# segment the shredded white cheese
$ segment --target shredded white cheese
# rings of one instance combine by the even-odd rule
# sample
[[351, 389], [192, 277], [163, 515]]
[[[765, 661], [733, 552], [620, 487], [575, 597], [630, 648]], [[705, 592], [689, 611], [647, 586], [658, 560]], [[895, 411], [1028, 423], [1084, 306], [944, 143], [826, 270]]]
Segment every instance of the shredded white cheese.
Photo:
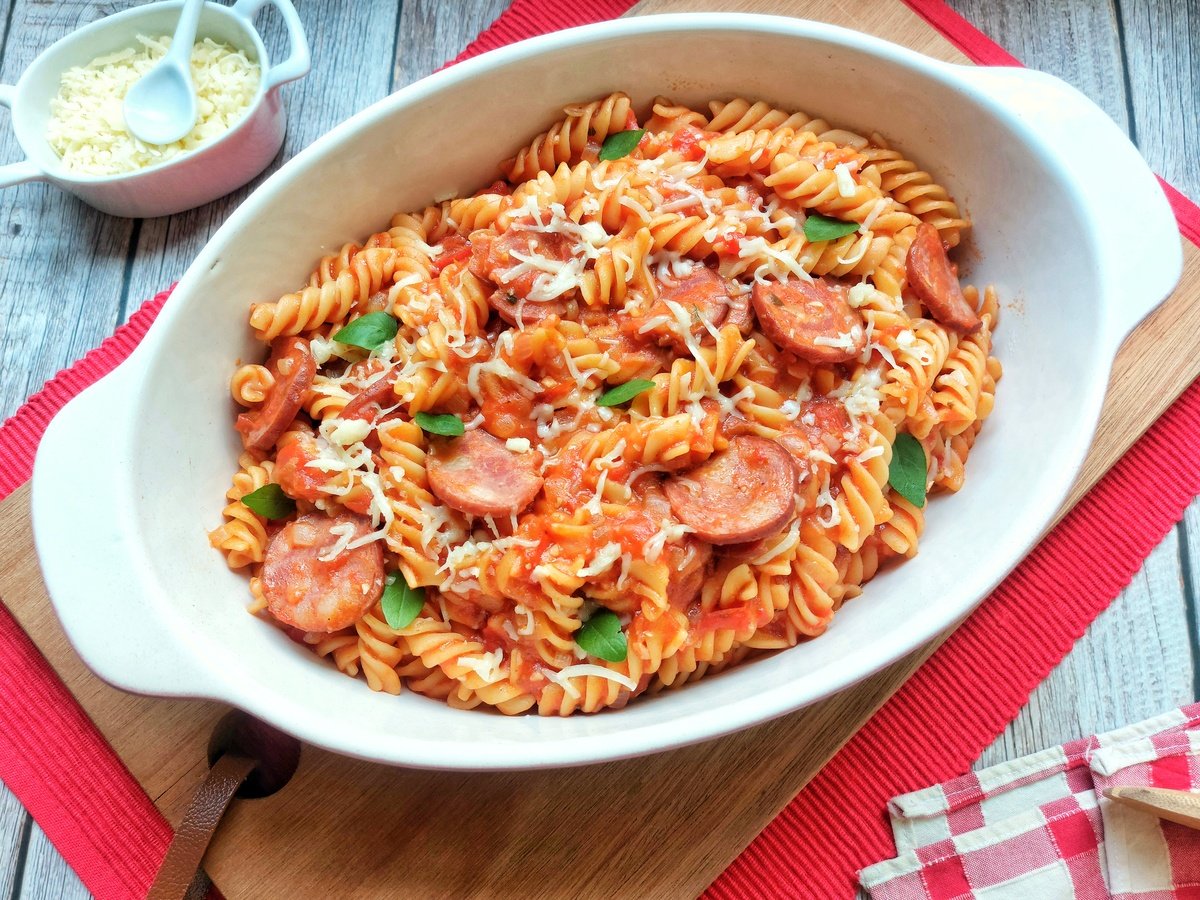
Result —
[[345, 522], [329, 527], [330, 533], [337, 535], [338, 539], [330, 548], [316, 558], [322, 562], [330, 562], [342, 554], [348, 547], [353, 538], [356, 527], [353, 522]]
[[847, 164], [843, 162], [835, 165], [834, 170], [837, 185], [840, 196], [844, 198], [850, 198], [854, 196], [856, 188], [855, 182]]
[[46, 128], [47, 141], [69, 171], [92, 175], [111, 175], [131, 172], [161, 163], [193, 150], [222, 135], [243, 119], [256, 97], [260, 81], [260, 66], [235, 47], [206, 38], [193, 44], [190, 66], [197, 99], [197, 122], [183, 139], [167, 145], [145, 144], [127, 131], [123, 111], [124, 96], [133, 85], [167, 54], [172, 38], [136, 35], [138, 45], [95, 58], [85, 65], [69, 68], [61, 75], [58, 93], [50, 102], [50, 115]]
[[629, 690], [634, 690], [637, 683], [630, 677], [598, 665], [590, 664], [580, 664], [566, 667], [559, 671], [544, 670], [545, 676], [561, 687], [567, 695], [573, 698], [578, 698], [580, 694], [578, 689], [569, 681], [573, 677], [598, 677], [607, 679]]
[[346, 420], [335, 418], [328, 419], [332, 427], [329, 433], [329, 439], [333, 442], [345, 447], [362, 441], [371, 433], [372, 427], [368, 421], [359, 419]]
[[614, 543], [608, 543], [596, 551], [591, 564], [581, 569], [577, 573], [579, 577], [589, 578], [604, 574], [621, 558], [622, 548], [620, 544]]
[[694, 532], [694, 528], [681, 523], [674, 522], [669, 519], [663, 519], [658, 531], [645, 542], [644, 549], [644, 556], [647, 562], [653, 564], [658, 562], [667, 542], [678, 543], [686, 533]]

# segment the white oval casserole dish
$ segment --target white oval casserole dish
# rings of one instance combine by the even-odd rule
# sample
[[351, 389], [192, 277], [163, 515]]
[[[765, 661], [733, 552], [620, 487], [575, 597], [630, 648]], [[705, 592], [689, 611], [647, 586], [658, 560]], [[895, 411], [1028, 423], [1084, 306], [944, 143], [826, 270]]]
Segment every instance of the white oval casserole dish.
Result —
[[[72, 401], [51, 424], [36, 459], [32, 510], [38, 553], [57, 612], [80, 655], [106, 682], [139, 693], [214, 698], [238, 706], [305, 740], [344, 754], [394, 764], [440, 768], [489, 769], [574, 765], [647, 753], [720, 735], [803, 707], [861, 680], [960, 621], [1030, 549], [1063, 501], [1089, 446], [1116, 350], [1129, 330], [1168, 295], [1181, 271], [1180, 237], [1156, 180], [1122, 132], [1082, 94], [1052, 77], [1026, 70], [955, 67], [851, 31], [794, 19], [717, 14], [637, 18], [563, 32], [506, 48], [432, 76], [372, 106], [317, 141], [263, 184], [224, 225], [192, 265], [142, 344], [119, 369]], [[248, 586], [208, 544], [239, 449], [227, 385], [235, 361], [261, 355], [246, 323], [249, 304], [295, 289], [322, 255], [385, 224], [393, 213], [490, 182], [500, 160], [555, 118], [563, 104], [627, 89], [642, 109], [658, 93], [692, 104], [736, 95], [765, 99], [864, 133], [880, 131], [948, 186], [977, 224], [963, 252], [964, 281], [996, 284], [1005, 301], [994, 350], [1005, 366], [994, 413], [973, 453], [964, 490], [932, 500], [919, 557], [876, 578], [819, 639], [676, 691], [638, 700], [621, 711], [559, 720], [460, 711], [410, 692], [399, 697], [371, 692], [245, 611]]]

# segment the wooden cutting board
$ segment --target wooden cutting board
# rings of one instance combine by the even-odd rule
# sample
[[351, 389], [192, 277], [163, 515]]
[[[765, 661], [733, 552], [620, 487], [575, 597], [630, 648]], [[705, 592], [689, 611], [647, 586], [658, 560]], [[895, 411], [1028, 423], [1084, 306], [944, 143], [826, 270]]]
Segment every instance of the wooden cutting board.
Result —
[[[638, 760], [542, 773], [468, 774], [400, 770], [356, 761], [307, 747], [293, 781], [272, 797], [236, 803], [207, 857], [207, 869], [229, 898], [298, 896], [529, 897], [689, 897], [701, 892], [935, 648], [930, 646], [830, 700], [771, 723], [717, 741]], [[26, 485], [0, 505], [0, 596], [170, 822], [175, 823], [205, 768], [205, 749], [213, 724], [226, 710], [216, 703], [148, 698], [118, 692], [93, 676], [72, 651], [49, 604], [33, 552]], [[1063, 513], [1109, 468], [1200, 371], [1200, 249], [1185, 243], [1185, 275], [1174, 296], [1131, 337], [1118, 358], [1097, 439]], [[947, 61], [967, 61], [942, 37], [898, 0], [735, 0], [721, 4], [699, 0], [644, 0], [633, 13], [715, 10], [775, 13], [828, 21], [878, 35]]]

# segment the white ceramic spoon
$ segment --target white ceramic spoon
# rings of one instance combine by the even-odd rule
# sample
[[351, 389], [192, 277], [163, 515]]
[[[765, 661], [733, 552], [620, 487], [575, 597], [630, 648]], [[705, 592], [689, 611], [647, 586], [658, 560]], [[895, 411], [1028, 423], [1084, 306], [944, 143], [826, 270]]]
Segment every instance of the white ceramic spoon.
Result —
[[124, 100], [124, 114], [127, 127], [134, 136], [149, 144], [169, 144], [182, 138], [194, 128], [197, 115], [197, 104], [191, 76], [190, 59], [204, 0], [185, 0], [169, 51], [164, 58], [131, 87]]

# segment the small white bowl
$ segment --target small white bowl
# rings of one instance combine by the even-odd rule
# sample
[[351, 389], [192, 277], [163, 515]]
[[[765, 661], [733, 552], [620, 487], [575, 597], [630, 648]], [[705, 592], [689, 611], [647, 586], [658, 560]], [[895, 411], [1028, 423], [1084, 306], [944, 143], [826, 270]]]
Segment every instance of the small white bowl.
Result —
[[[102, 19], [67, 35], [40, 54], [15, 85], [0, 85], [0, 104], [10, 108], [14, 132], [27, 160], [0, 167], [0, 188], [33, 181], [48, 181], [108, 214], [130, 217], [164, 216], [199, 206], [235, 190], [263, 171], [282, 146], [286, 126], [279, 88], [309, 72], [310, 56], [304, 29], [291, 0], [240, 0], [231, 7], [206, 2], [198, 28], [198, 39], [209, 38], [232, 45], [260, 64], [263, 75], [248, 114], [228, 131], [199, 148], [147, 168], [124, 174], [97, 176], [68, 171], [45, 138], [51, 101], [58, 92], [62, 72], [98, 57], [136, 44], [136, 35], [172, 34], [184, 0], [165, 0], [136, 7]], [[282, 14], [289, 34], [290, 56], [272, 67], [266, 48], [251, 20], [268, 1]]]

